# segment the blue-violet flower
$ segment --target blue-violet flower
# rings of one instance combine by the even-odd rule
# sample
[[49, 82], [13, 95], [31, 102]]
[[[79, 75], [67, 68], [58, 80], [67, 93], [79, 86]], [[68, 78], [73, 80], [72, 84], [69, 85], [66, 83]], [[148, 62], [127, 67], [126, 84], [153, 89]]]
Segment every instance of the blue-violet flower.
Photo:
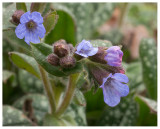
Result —
[[43, 38], [46, 32], [46, 31], [43, 25], [43, 18], [39, 12], [34, 12], [30, 13], [30, 11], [29, 11], [25, 13], [21, 16], [20, 20], [20, 24], [17, 27], [15, 31], [16, 35], [19, 39], [23, 39], [25, 36], [25, 42], [28, 44], [30, 44], [30, 42], [35, 43], [40, 43], [40, 41], [39, 37], [42, 38]]
[[76, 47], [77, 51], [75, 53], [81, 56], [86, 57], [95, 55], [98, 51], [98, 48], [93, 47], [91, 43], [89, 42], [91, 41], [82, 40], [82, 42], [78, 44], [77, 49]]
[[125, 84], [128, 83], [129, 79], [128, 78], [125, 74], [117, 73], [116, 72], [113, 76], [112, 73], [110, 73], [108, 77], [104, 78], [103, 79], [103, 84], [99, 87], [103, 89], [104, 101], [107, 104], [112, 107], [116, 106], [120, 101], [120, 98], [123, 97], [127, 96], [129, 92], [129, 87]]
[[106, 50], [107, 53], [105, 57], [104, 58], [107, 62], [108, 65], [112, 66], [116, 66], [117, 67], [121, 66], [122, 59], [123, 53], [120, 49], [120, 47], [118, 46], [113, 46], [111, 47]]

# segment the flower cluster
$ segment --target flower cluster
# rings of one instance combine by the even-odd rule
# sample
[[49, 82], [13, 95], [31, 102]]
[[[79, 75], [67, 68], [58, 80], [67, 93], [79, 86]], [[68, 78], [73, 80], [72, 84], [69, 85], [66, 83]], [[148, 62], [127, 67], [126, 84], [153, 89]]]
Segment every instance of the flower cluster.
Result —
[[91, 65], [89, 65], [90, 72], [91, 72], [94, 78], [95, 79], [96, 79], [100, 86], [103, 90], [104, 100], [105, 103], [112, 107], [116, 106], [120, 101], [120, 98], [123, 97], [127, 96], [129, 92], [129, 87], [125, 84], [129, 81], [127, 76], [124, 73], [124, 71], [121, 64], [122, 62], [122, 60], [123, 52], [121, 51], [119, 46], [113, 46], [108, 48], [102, 47], [94, 48], [92, 45], [89, 41], [83, 40], [82, 42], [78, 44], [77, 48], [75, 53], [86, 58], [87, 56], [91, 61], [100, 63], [105, 64], [105, 68], [100, 68], [97, 63], [95, 66], [94, 63]]
[[[77, 46], [75, 50], [71, 44], [67, 44], [65, 40], [59, 40], [53, 44], [53, 53], [50, 54], [47, 58], [47, 60], [51, 65], [56, 66], [60, 66], [63, 68], [73, 68], [76, 64], [76, 59], [88, 58], [92, 63], [89, 64], [93, 64], [88, 67], [88, 68], [92, 74], [92, 75], [97, 82], [103, 90], [104, 100], [105, 103], [112, 107], [116, 106], [120, 101], [120, 98], [128, 95], [129, 91], [129, 87], [125, 84], [129, 82], [128, 78], [124, 73], [124, 71], [121, 64], [122, 60], [123, 52], [121, 51], [119, 46], [113, 46], [108, 48], [106, 47], [93, 47], [93, 45], [89, 42], [91, 41], [83, 40]], [[30, 45], [30, 42], [35, 43], [40, 43], [40, 38], [43, 38], [46, 32], [46, 31], [43, 25], [43, 18], [39, 12], [32, 12], [32, 13], [29, 11], [25, 13], [24, 12], [19, 10], [14, 13], [12, 17], [12, 22], [16, 24], [19, 24], [15, 30], [16, 36], [21, 39], [25, 38], [25, 42]], [[102, 67], [100, 64], [103, 64], [103, 69]], [[99, 65], [97, 64], [95, 63], [99, 63]]]
[[25, 42], [28, 44], [30, 44], [30, 42], [35, 43], [40, 43], [40, 39], [38, 38], [43, 38], [46, 32], [46, 31], [43, 25], [43, 18], [39, 12], [32, 12], [32, 13], [29, 11], [25, 13], [20, 17], [20, 23], [17, 27], [15, 31], [16, 35], [19, 39], [21, 39], [25, 38]]

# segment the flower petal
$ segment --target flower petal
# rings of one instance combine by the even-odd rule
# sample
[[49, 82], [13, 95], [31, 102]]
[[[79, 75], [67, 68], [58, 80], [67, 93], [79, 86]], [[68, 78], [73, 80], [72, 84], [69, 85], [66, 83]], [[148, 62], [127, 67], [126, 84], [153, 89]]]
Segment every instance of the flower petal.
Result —
[[84, 45], [82, 47], [83, 50], [87, 51], [93, 47], [91, 43], [89, 42], [91, 41], [83, 40], [82, 42]]
[[45, 35], [46, 31], [43, 24], [38, 24], [36, 31], [36, 32], [40, 38], [43, 38]]
[[130, 82], [129, 81], [128, 77], [124, 74], [119, 73], [115, 73], [112, 78], [113, 78], [120, 82], [126, 83]]
[[29, 21], [30, 19], [29, 15], [30, 17], [30, 11], [29, 11], [25, 13], [21, 16], [20, 21], [20, 23], [25, 23]]
[[120, 95], [118, 91], [116, 90], [111, 86], [104, 86], [103, 88], [104, 102], [110, 106], [113, 107], [117, 105], [120, 101]]
[[19, 39], [23, 39], [26, 33], [26, 28], [25, 24], [20, 24], [16, 27], [15, 31], [16, 35]]
[[25, 42], [29, 45], [30, 45], [30, 31], [26, 30], [25, 38]]
[[111, 84], [114, 88], [114, 89], [118, 91], [121, 97], [124, 97], [128, 95], [129, 91], [129, 87], [127, 85], [120, 82], [116, 80], [112, 80], [111, 83]]
[[75, 53], [86, 58], [87, 57], [89, 57], [87, 55], [77, 51]]
[[43, 23], [43, 18], [39, 12], [32, 12], [31, 14], [31, 18], [34, 22], [39, 23]]
[[121, 58], [119, 56], [118, 52], [112, 52], [114, 53], [109, 53], [106, 55], [104, 59], [106, 60], [108, 65], [113, 66], [121, 66], [121, 62], [122, 62]]
[[92, 48], [92, 46], [89, 41], [83, 40], [81, 40], [83, 41], [79, 43], [76, 49], [78, 50], [76, 51], [80, 51], [81, 49], [86, 50], [90, 49], [91, 46]]
[[98, 48], [93, 48], [86, 54], [89, 56], [93, 56], [94, 55], [98, 52]]
[[30, 33], [30, 42], [35, 43], [40, 43], [40, 40], [37, 33], [31, 32]]
[[99, 87], [102, 88], [104, 87], [104, 85], [108, 79], [108, 78], [112, 77], [112, 73], [111, 73], [105, 78], [103, 78], [103, 84]]
[[122, 59], [123, 53], [120, 49], [120, 47], [118, 46], [113, 46], [111, 47], [106, 50], [107, 54], [104, 59], [106, 60], [108, 65], [113, 66], [117, 66], [115, 67], [121, 66]]
[[111, 47], [110, 47], [107, 49], [107, 53], [115, 51], [120, 50], [120, 47], [118, 46], [113, 46]]

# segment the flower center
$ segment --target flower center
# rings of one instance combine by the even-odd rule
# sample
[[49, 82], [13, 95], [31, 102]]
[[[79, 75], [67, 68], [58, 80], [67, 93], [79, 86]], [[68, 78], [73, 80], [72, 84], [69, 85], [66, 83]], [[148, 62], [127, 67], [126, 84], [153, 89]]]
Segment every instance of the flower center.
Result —
[[30, 20], [30, 21], [26, 23], [26, 25], [27, 29], [32, 30], [36, 28], [37, 26], [37, 24], [32, 20]]

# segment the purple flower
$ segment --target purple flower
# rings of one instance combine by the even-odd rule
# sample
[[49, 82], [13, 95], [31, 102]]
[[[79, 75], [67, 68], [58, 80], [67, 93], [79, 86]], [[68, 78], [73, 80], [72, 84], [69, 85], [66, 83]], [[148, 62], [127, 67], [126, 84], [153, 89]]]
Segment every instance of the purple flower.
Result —
[[30, 13], [30, 11], [29, 11], [25, 13], [21, 16], [20, 20], [20, 24], [17, 27], [15, 31], [16, 35], [19, 39], [23, 39], [25, 36], [25, 42], [28, 44], [30, 44], [30, 42], [35, 43], [40, 43], [40, 41], [39, 37], [42, 38], [43, 38], [46, 32], [46, 31], [42, 23], [43, 23], [43, 18], [39, 12], [34, 12]]
[[105, 57], [104, 58], [107, 62], [108, 65], [113, 66], [117, 66], [115, 67], [121, 66], [122, 59], [123, 53], [120, 49], [121, 48], [117, 46], [113, 46], [109, 48], [106, 50], [107, 53]]
[[128, 78], [125, 74], [117, 73], [116, 73], [113, 75], [110, 73], [108, 77], [104, 78], [103, 79], [103, 84], [99, 87], [103, 89], [104, 100], [106, 104], [107, 104], [112, 107], [116, 106], [120, 101], [120, 98], [123, 97], [127, 96], [129, 92], [129, 87], [125, 84], [128, 83], [129, 79]]
[[90, 42], [91, 41], [82, 40], [82, 42], [78, 44], [77, 49], [77, 51], [75, 53], [81, 56], [86, 57], [95, 55], [98, 51], [98, 48], [94, 48]]

